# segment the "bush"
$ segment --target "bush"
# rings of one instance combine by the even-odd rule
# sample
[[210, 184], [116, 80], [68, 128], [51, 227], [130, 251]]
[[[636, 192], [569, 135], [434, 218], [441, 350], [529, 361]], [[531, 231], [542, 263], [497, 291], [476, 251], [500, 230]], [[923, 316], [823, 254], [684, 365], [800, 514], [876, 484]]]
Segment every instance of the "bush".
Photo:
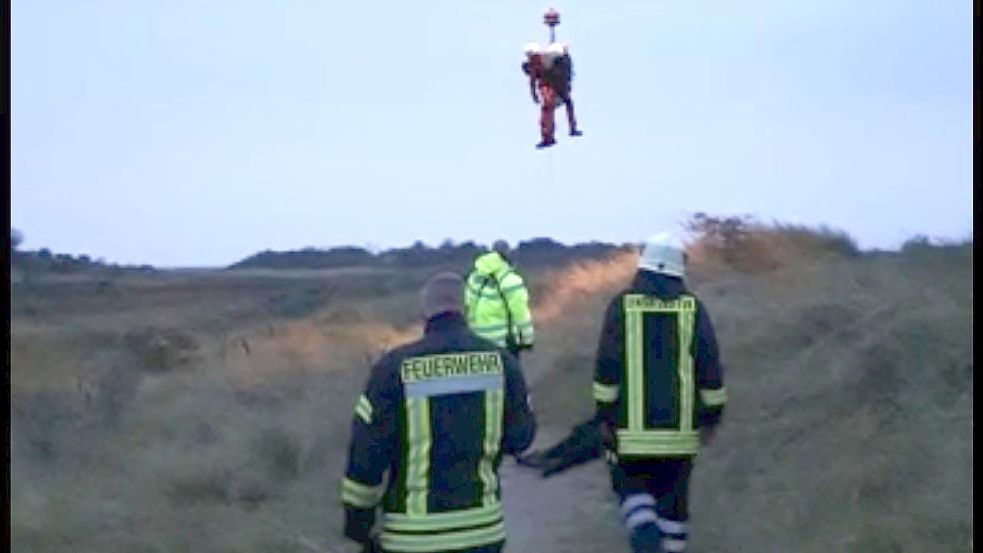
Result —
[[269, 299], [269, 305], [271, 313], [279, 317], [302, 317], [312, 314], [329, 302], [337, 291], [334, 286], [320, 285], [297, 290], [289, 290], [276, 295]]
[[241, 268], [334, 268], [367, 265], [373, 265], [376, 261], [375, 256], [363, 248], [351, 247], [339, 247], [327, 250], [309, 248], [299, 251], [275, 252], [268, 250], [252, 256], [234, 264], [230, 268], [234, 269]]
[[732, 216], [725, 217], [717, 216], [711, 216], [701, 212], [697, 212], [683, 225], [686, 230], [697, 235], [703, 244], [714, 249], [726, 252], [735, 250], [750, 237], [754, 220], [750, 215]]
[[156, 371], [164, 371], [188, 364], [192, 359], [194, 354], [199, 348], [197, 341], [192, 337], [176, 330], [151, 328], [141, 330], [128, 333], [124, 338], [124, 342], [142, 363], [143, 367]]
[[822, 225], [816, 228], [799, 225], [794, 225], [779, 223], [775, 223], [772, 232], [782, 237], [806, 251], [823, 251], [849, 257], [860, 255], [860, 250], [854, 239], [847, 232]]
[[845, 232], [822, 226], [815, 228], [777, 222], [767, 225], [759, 222], [749, 215], [731, 216], [713, 216], [700, 212], [695, 214], [682, 226], [697, 238], [690, 249], [698, 264], [721, 264], [740, 271], [749, 272], [768, 272], [793, 263], [821, 258], [829, 255], [854, 256], [859, 254], [859, 249], [854, 239]]
[[[418, 240], [408, 247], [390, 249], [374, 254], [362, 248], [352, 247], [339, 247], [327, 250], [308, 248], [303, 250], [281, 252], [265, 251], [231, 265], [229, 269], [246, 268], [332, 268], [355, 267], [387, 267], [401, 269], [428, 268], [439, 267], [467, 272], [476, 256], [487, 249], [470, 240], [457, 244], [448, 237], [435, 249]], [[549, 238], [535, 238], [519, 243], [514, 252], [514, 261], [524, 267], [541, 267], [562, 265], [575, 261], [599, 258], [624, 249], [624, 246], [597, 242], [567, 246]]]

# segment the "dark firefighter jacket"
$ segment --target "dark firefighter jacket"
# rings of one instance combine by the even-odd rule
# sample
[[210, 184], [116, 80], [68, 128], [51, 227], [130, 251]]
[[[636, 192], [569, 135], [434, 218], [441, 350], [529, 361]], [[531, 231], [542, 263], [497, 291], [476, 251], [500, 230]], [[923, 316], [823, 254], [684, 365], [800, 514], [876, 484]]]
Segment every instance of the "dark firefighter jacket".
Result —
[[528, 447], [535, 435], [535, 421], [529, 405], [524, 378], [514, 357], [471, 332], [461, 314], [444, 313], [428, 320], [423, 339], [391, 351], [373, 367], [365, 393], [357, 400], [347, 469], [342, 484], [342, 499], [346, 510], [345, 536], [365, 544], [375, 521], [376, 507], [381, 505], [383, 513], [380, 541], [385, 551], [406, 552], [455, 550], [497, 543], [505, 540], [497, 472], [503, 454], [516, 455]]
[[708, 312], [700, 301], [688, 291], [682, 279], [640, 270], [629, 289], [616, 296], [608, 305], [597, 354], [594, 384], [594, 397], [598, 419], [616, 429], [616, 455], [623, 460], [696, 455], [699, 445], [698, 428], [719, 423], [726, 400], [716, 338]]
[[[521, 465], [540, 469], [544, 477], [555, 475], [575, 466], [600, 458], [604, 452], [600, 430], [600, 423], [606, 417], [613, 421], [612, 406], [599, 402], [597, 415], [575, 426], [567, 437], [547, 449], [528, 453], [517, 459]], [[695, 355], [698, 372], [701, 366], [706, 373], [711, 373], [710, 365], [716, 366], [716, 387], [708, 385], [707, 390], [720, 390], [720, 392], [710, 392], [711, 397], [716, 394], [718, 399], [725, 399], [715, 336], [711, 321], [705, 311], [702, 316], [697, 315], [696, 346], [705, 350]], [[631, 289], [646, 288], [660, 290], [668, 296], [671, 292], [683, 292], [681, 280], [640, 273]], [[616, 336], [609, 335], [607, 331], [618, 318], [609, 307], [598, 353], [598, 362], [610, 356], [610, 351], [620, 349]], [[698, 427], [710, 427], [719, 423], [723, 412], [723, 402], [719, 406], [705, 405], [697, 417]], [[704, 384], [710, 384], [710, 379], [703, 379]], [[617, 298], [611, 304], [617, 305]], [[697, 302], [698, 309], [703, 307]]]

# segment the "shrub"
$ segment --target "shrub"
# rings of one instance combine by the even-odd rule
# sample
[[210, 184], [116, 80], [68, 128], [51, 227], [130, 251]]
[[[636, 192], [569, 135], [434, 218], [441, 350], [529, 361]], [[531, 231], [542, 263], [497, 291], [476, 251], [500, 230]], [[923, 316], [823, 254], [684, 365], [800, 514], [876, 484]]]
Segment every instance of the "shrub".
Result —
[[194, 354], [199, 348], [197, 341], [192, 337], [176, 330], [151, 328], [141, 330], [128, 333], [124, 338], [124, 342], [132, 352], [141, 360], [143, 367], [157, 371], [163, 371], [188, 364], [192, 359]]
[[723, 265], [745, 272], [766, 272], [794, 263], [821, 258], [829, 255], [854, 256], [859, 254], [859, 249], [854, 239], [845, 232], [822, 226], [817, 228], [776, 222], [769, 225], [758, 222], [751, 215], [729, 216], [713, 216], [697, 212], [682, 226], [697, 238], [690, 246], [691, 256], [695, 257], [698, 264]]

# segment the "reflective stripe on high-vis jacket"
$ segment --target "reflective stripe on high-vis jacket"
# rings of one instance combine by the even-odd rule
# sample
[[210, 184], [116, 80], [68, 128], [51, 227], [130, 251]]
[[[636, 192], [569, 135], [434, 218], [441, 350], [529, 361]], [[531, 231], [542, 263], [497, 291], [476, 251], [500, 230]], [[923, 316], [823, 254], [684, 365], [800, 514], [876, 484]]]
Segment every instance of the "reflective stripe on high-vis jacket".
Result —
[[[627, 294], [623, 301], [624, 316], [626, 391], [622, 400], [627, 401], [627, 427], [618, 429], [618, 453], [622, 455], [653, 455], [658, 456], [696, 453], [698, 446], [697, 434], [694, 429], [695, 383], [694, 361], [692, 353], [695, 325], [696, 303], [692, 296], [683, 296], [674, 300], [665, 300], [640, 294]], [[648, 428], [646, 422], [646, 378], [645, 353], [644, 316], [651, 314], [660, 314], [673, 315], [676, 320], [678, 400], [678, 426], [674, 428]], [[611, 395], [595, 382], [595, 398], [602, 401]]]
[[504, 347], [506, 343], [508, 334], [508, 324], [494, 323], [485, 325], [471, 327], [472, 332], [481, 337], [492, 342], [501, 347]]

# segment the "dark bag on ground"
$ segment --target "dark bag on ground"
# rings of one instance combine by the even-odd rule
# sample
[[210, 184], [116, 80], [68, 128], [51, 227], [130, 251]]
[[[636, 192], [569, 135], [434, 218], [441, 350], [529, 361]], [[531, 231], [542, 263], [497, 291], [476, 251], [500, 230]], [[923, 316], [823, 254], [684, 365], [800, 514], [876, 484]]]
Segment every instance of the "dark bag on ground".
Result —
[[592, 418], [575, 426], [566, 438], [548, 449], [535, 451], [517, 458], [517, 462], [521, 465], [540, 469], [544, 478], [558, 474], [574, 467], [602, 457], [603, 453], [599, 422]]

